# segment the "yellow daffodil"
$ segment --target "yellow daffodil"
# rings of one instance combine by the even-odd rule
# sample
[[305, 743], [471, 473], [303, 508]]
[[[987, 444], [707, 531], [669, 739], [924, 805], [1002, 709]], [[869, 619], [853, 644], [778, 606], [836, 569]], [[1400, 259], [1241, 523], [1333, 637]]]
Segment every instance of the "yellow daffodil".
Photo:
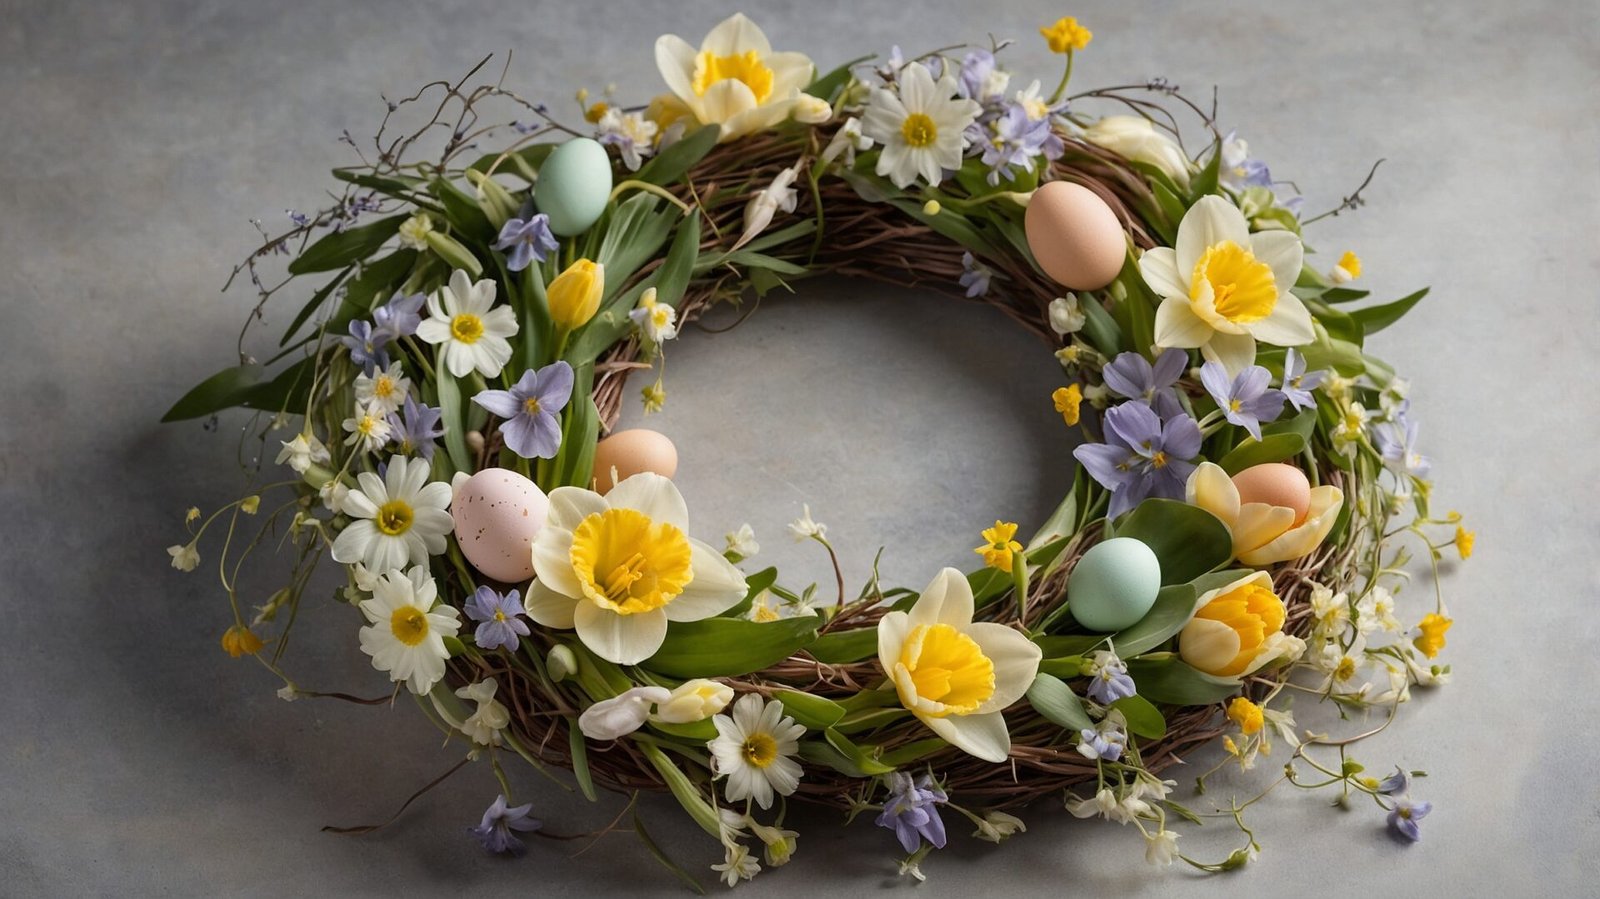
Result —
[[570, 265], [551, 282], [546, 291], [551, 318], [559, 329], [570, 333], [585, 324], [597, 313], [604, 290], [604, 266], [583, 257]]
[[1227, 526], [1232, 536], [1234, 556], [1247, 565], [1262, 567], [1278, 562], [1301, 558], [1316, 549], [1331, 530], [1342, 508], [1343, 494], [1337, 486], [1325, 485], [1311, 489], [1309, 506], [1305, 518], [1298, 518], [1295, 509], [1256, 502], [1241, 504], [1239, 492], [1233, 481], [1221, 467], [1211, 462], [1202, 462], [1187, 481], [1187, 502], [1211, 513]]
[[1009, 572], [1013, 566], [1013, 554], [1023, 550], [1022, 545], [1013, 539], [1018, 529], [1018, 524], [996, 520], [993, 527], [982, 531], [981, 535], [986, 542], [974, 550], [983, 557], [985, 563], [988, 567]]
[[1144, 252], [1139, 265], [1145, 282], [1163, 298], [1156, 315], [1154, 341], [1159, 347], [1198, 348], [1207, 360], [1221, 362], [1231, 378], [1254, 362], [1257, 340], [1284, 347], [1305, 345], [1315, 339], [1311, 316], [1300, 299], [1289, 292], [1302, 270], [1303, 246], [1295, 233], [1280, 230], [1251, 234], [1242, 212], [1220, 196], [1206, 195], [1189, 210], [1180, 223], [1174, 248], [1155, 248]]
[[1062, 415], [1066, 425], [1071, 426], [1078, 425], [1080, 418], [1080, 410], [1082, 399], [1082, 391], [1079, 384], [1075, 383], [1066, 387], [1056, 389], [1052, 394], [1055, 410]]
[[1084, 49], [1093, 38], [1092, 32], [1081, 26], [1075, 18], [1069, 16], [1061, 18], [1049, 26], [1041, 27], [1040, 33], [1046, 40], [1051, 53], [1061, 54]]
[[688, 514], [682, 495], [669, 479], [646, 471], [623, 480], [604, 495], [579, 487], [560, 487], [550, 492], [548, 520], [533, 543], [533, 561], [537, 579], [529, 587], [525, 605], [529, 617], [548, 628], [575, 628], [584, 645], [604, 659], [620, 664], [638, 664], [656, 653], [665, 639], [668, 621], [697, 621], [719, 614], [742, 600], [746, 592], [744, 576], [715, 549], [688, 536]]
[[1429, 613], [1423, 617], [1418, 626], [1422, 634], [1413, 640], [1413, 645], [1427, 657], [1431, 659], [1436, 657], [1446, 644], [1445, 634], [1453, 624], [1453, 620], [1438, 613]]
[[890, 611], [878, 623], [878, 660], [895, 687], [902, 705], [938, 736], [975, 757], [998, 763], [1009, 755], [1011, 742], [1002, 711], [1022, 697], [1035, 680], [1042, 650], [1019, 631], [997, 623], [973, 622], [974, 598], [967, 578], [954, 568], [944, 568], [928, 585], [909, 612]]
[[[681, 108], [700, 123], [721, 125], [721, 142], [775, 126], [789, 117], [803, 89], [811, 80], [815, 69], [810, 58], [798, 52], [774, 52], [762, 30], [742, 14], [736, 14], [719, 23], [706, 36], [698, 50], [676, 35], [664, 35], [657, 39], [654, 55], [662, 76]], [[678, 113], [673, 104], [662, 100], [659, 110], [666, 116]]]
[[1241, 733], [1248, 735], [1252, 735], [1261, 731], [1264, 725], [1264, 712], [1261, 706], [1242, 696], [1232, 699], [1226, 711], [1226, 717], [1240, 727]]
[[1304, 648], [1303, 641], [1281, 632], [1287, 613], [1284, 603], [1273, 591], [1272, 578], [1264, 572], [1255, 572], [1223, 587], [1211, 590], [1199, 597], [1196, 614], [1179, 635], [1179, 654], [1183, 661], [1204, 673], [1225, 677], [1239, 677], [1252, 673], [1278, 658], [1297, 657]]

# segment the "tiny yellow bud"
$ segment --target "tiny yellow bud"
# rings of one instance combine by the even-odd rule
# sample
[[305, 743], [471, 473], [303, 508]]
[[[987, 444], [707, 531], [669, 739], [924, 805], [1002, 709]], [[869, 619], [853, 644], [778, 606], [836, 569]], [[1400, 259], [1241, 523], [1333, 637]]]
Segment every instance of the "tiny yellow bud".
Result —
[[1227, 708], [1226, 717], [1240, 727], [1241, 733], [1251, 735], [1260, 732], [1264, 724], [1264, 713], [1261, 706], [1241, 696], [1233, 699]]
[[591, 124], [599, 122], [604, 116], [610, 107], [606, 102], [600, 101], [590, 106], [585, 110], [584, 117]]
[[1465, 529], [1462, 525], [1457, 525], [1454, 541], [1461, 559], [1466, 560], [1471, 557], [1475, 542], [1475, 532]]
[[940, 214], [942, 206], [938, 200], [930, 199], [924, 205], [923, 210], [926, 215], [932, 216]]
[[666, 392], [662, 384], [659, 380], [653, 384], [645, 387], [641, 392], [645, 414], [649, 414], [660, 411], [663, 407], [666, 399]]
[[247, 654], [252, 655], [260, 651], [264, 646], [263, 641], [247, 628], [237, 624], [227, 629], [221, 639], [220, 644], [223, 650], [235, 659]]
[[547, 288], [547, 298], [552, 319], [559, 330], [569, 333], [588, 323], [597, 312], [604, 290], [604, 266], [584, 258], [576, 261], [553, 280]]
[[1052, 394], [1055, 410], [1062, 414], [1065, 424], [1072, 427], [1079, 423], [1082, 398], [1082, 392], [1079, 384], [1075, 383], [1066, 387], [1056, 389]]
[[192, 507], [186, 512], [185, 523], [191, 523], [197, 520], [201, 517], [201, 511], [196, 507]]
[[260, 499], [259, 495], [252, 495], [246, 497], [240, 501], [239, 506], [240, 511], [248, 515], [253, 515], [257, 513], [259, 508]]

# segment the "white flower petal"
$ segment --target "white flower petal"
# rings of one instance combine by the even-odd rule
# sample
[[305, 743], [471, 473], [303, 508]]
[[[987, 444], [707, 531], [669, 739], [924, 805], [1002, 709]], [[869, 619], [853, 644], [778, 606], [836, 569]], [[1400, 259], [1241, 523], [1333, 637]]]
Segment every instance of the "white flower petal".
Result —
[[995, 693], [977, 709], [976, 714], [1001, 711], [1020, 699], [1032, 685], [1037, 674], [1042, 654], [1041, 648], [1020, 631], [997, 623], [977, 622], [963, 628], [963, 632], [977, 643], [983, 653], [994, 665]]
[[524, 603], [524, 608], [528, 616], [537, 623], [545, 627], [557, 629], [572, 629], [575, 625], [574, 619], [576, 607], [580, 601], [553, 590], [539, 581], [534, 581], [527, 588]]
[[1277, 288], [1281, 292], [1287, 292], [1298, 280], [1303, 264], [1303, 246], [1299, 237], [1290, 231], [1275, 230], [1250, 234], [1250, 249], [1253, 255], [1272, 269]]
[[958, 716], [954, 715], [943, 717], [917, 716], [929, 729], [952, 745], [978, 758], [995, 763], [1004, 762], [1009, 755], [1011, 744], [1007, 727], [1002, 715], [998, 712]]
[[652, 472], [641, 472], [625, 479], [607, 492], [604, 500], [610, 508], [628, 508], [641, 512], [653, 521], [667, 523], [683, 531], [687, 531], [688, 525], [687, 507], [681, 493], [671, 479]]
[[1153, 336], [1155, 346], [1165, 348], [1191, 348], [1204, 345], [1215, 332], [1212, 327], [1193, 313], [1187, 300], [1179, 297], [1169, 297], [1162, 300], [1157, 310]]
[[693, 576], [680, 595], [671, 600], [664, 609], [668, 621], [697, 621], [717, 615], [742, 601], [748, 590], [743, 574], [715, 549], [700, 541], [690, 538], [691, 564]]
[[701, 45], [702, 50], [717, 56], [741, 55], [753, 49], [759, 57], [765, 58], [771, 54], [771, 47], [763, 31], [743, 13], [735, 13], [718, 23], [706, 36]]
[[1186, 297], [1188, 293], [1187, 286], [1189, 275], [1178, 271], [1175, 251], [1166, 247], [1156, 247], [1144, 252], [1139, 260], [1139, 269], [1147, 285], [1160, 297]]
[[1265, 318], [1246, 326], [1258, 340], [1277, 346], [1301, 346], [1315, 341], [1315, 335], [1310, 314], [1300, 299], [1291, 293], [1284, 292], [1279, 297], [1271, 313]]
[[532, 559], [536, 577], [549, 588], [572, 597], [584, 596], [578, 577], [571, 564], [571, 553], [574, 536], [572, 531], [548, 525], [539, 531], [535, 538], [532, 551]]
[[1230, 379], [1254, 363], [1256, 352], [1255, 339], [1249, 334], [1234, 335], [1216, 331], [1208, 342], [1200, 347], [1203, 357], [1210, 361], [1217, 362], [1223, 366]]
[[655, 58], [660, 74], [671, 92], [681, 98], [687, 99], [694, 96], [692, 81], [697, 52], [694, 47], [678, 36], [669, 34], [658, 37], [655, 46]]
[[656, 653], [665, 638], [668, 620], [663, 610], [659, 609], [628, 615], [621, 615], [601, 608], [589, 602], [580, 602], [575, 609], [574, 620], [578, 635], [586, 647], [602, 658], [617, 664], [630, 665], [642, 662]]
[[1227, 200], [1215, 195], [1207, 195], [1195, 203], [1184, 216], [1179, 225], [1175, 249], [1176, 267], [1181, 274], [1191, 274], [1207, 248], [1231, 240], [1241, 248], [1248, 249], [1251, 245], [1248, 224], [1240, 210]]
[[556, 488], [548, 494], [549, 508], [547, 519], [547, 526], [572, 531], [589, 515], [602, 513], [611, 507], [606, 499], [593, 491], [578, 487], [565, 486]]
[[909, 619], [912, 626], [940, 623], [948, 624], [960, 628], [971, 623], [974, 612], [974, 599], [969, 580], [958, 570], [947, 566], [938, 573], [919, 597], [909, 612]]

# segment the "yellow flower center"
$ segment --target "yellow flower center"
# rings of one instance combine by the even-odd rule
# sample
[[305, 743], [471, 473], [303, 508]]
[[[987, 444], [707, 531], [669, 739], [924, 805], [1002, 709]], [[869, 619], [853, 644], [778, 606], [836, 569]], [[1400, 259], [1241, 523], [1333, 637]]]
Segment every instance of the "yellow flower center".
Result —
[[413, 647], [422, 642], [429, 632], [429, 625], [425, 614], [420, 608], [408, 605], [399, 608], [392, 613], [390, 625], [394, 637], [408, 647]]
[[1359, 278], [1362, 271], [1361, 260], [1354, 252], [1346, 251], [1341, 257], [1338, 264], [1340, 268], [1344, 269], [1352, 279]]
[[922, 148], [931, 145], [936, 141], [938, 134], [937, 126], [931, 117], [923, 113], [911, 113], [904, 121], [901, 128], [902, 135], [907, 144], [914, 148]]
[[741, 751], [746, 762], [759, 769], [764, 769], [770, 766], [778, 757], [778, 746], [776, 740], [768, 733], [756, 733], [748, 736], [743, 745]]
[[1196, 617], [1217, 621], [1228, 626], [1238, 635], [1240, 649], [1237, 655], [1226, 665], [1209, 673], [1221, 676], [1233, 676], [1242, 672], [1254, 658], [1268, 637], [1282, 630], [1286, 615], [1283, 601], [1270, 590], [1252, 582], [1227, 593], [1216, 597], [1196, 612]]
[[697, 55], [692, 87], [697, 96], [704, 96], [714, 83], [730, 79], [742, 82], [749, 88], [758, 104], [764, 103], [771, 95], [774, 81], [774, 72], [764, 64], [759, 54], [752, 49], [743, 53], [725, 56], [716, 56], [707, 51], [702, 51]]
[[1165, 468], [1169, 461], [1167, 454], [1162, 451], [1156, 451], [1151, 458], [1151, 463], [1152, 467], [1159, 470]]
[[395, 381], [389, 375], [385, 374], [380, 376], [374, 381], [373, 388], [374, 397], [385, 398], [389, 398], [395, 393], [396, 387]]
[[1250, 251], [1230, 240], [1209, 246], [1196, 265], [1191, 278], [1190, 300], [1195, 312], [1203, 318], [1210, 318], [1198, 307], [1202, 297], [1201, 284], [1210, 284], [1215, 314], [1236, 325], [1248, 324], [1266, 318], [1273, 310], [1277, 302], [1278, 290], [1271, 268], [1255, 258]]
[[1356, 672], [1356, 662], [1352, 657], [1346, 656], [1341, 659], [1334, 672], [1334, 677], [1339, 681], [1347, 681], [1354, 677]]
[[570, 560], [586, 598], [598, 605], [622, 616], [662, 608], [679, 595], [692, 578], [690, 545], [684, 532], [667, 522], [656, 522], [637, 510], [620, 508], [589, 515], [575, 528]]
[[413, 510], [409, 504], [401, 500], [391, 500], [379, 508], [375, 523], [381, 533], [391, 536], [397, 536], [406, 532], [412, 524], [413, 518]]
[[484, 335], [484, 327], [480, 317], [470, 313], [460, 313], [452, 318], [450, 327], [452, 337], [459, 342], [469, 344], [477, 342]]
[[376, 429], [380, 421], [376, 416], [369, 414], [364, 414], [357, 424], [357, 431], [363, 436], [371, 436]]
[[914, 627], [904, 644], [899, 661], [909, 672], [919, 698], [941, 703], [945, 708], [938, 716], [970, 714], [992, 696], [995, 690], [994, 665], [972, 638], [948, 624], [938, 623]]
[[541, 403], [537, 397], [529, 397], [523, 401], [523, 410], [526, 415], [531, 416], [537, 416], [542, 410]]

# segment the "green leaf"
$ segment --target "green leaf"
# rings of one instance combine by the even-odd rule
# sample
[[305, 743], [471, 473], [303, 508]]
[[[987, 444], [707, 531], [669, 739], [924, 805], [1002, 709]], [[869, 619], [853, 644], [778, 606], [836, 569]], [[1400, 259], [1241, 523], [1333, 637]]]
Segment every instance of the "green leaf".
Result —
[[1123, 348], [1123, 333], [1117, 322], [1094, 295], [1086, 293], [1078, 293], [1079, 307], [1085, 316], [1083, 331], [1091, 344], [1109, 358], [1115, 357]]
[[441, 201], [445, 211], [445, 217], [451, 226], [464, 236], [478, 243], [491, 243], [496, 236], [496, 230], [479, 205], [475, 195], [468, 193], [447, 179], [440, 177], [433, 180], [429, 190]]
[[827, 743], [849, 760], [856, 770], [863, 772], [859, 776], [870, 776], [889, 773], [894, 770], [891, 766], [882, 763], [878, 758], [881, 753], [881, 747], [858, 745], [834, 729], [827, 729], [823, 732]]
[[1321, 323], [1314, 320], [1313, 326], [1316, 337], [1314, 342], [1299, 349], [1306, 361], [1307, 370], [1332, 368], [1345, 377], [1354, 377], [1365, 372], [1365, 363], [1361, 348], [1349, 342], [1332, 337]]
[[1236, 679], [1216, 677], [1196, 670], [1174, 655], [1127, 660], [1129, 674], [1134, 680], [1140, 695], [1153, 701], [1173, 705], [1204, 705], [1220, 701], [1239, 692], [1240, 686]]
[[1213, 572], [1200, 576], [1189, 583], [1196, 593], [1195, 603], [1199, 601], [1199, 597], [1214, 589], [1219, 589], [1253, 574], [1254, 570], [1246, 569], [1228, 569], [1221, 571]]
[[1172, 585], [1162, 588], [1149, 612], [1139, 621], [1112, 637], [1111, 642], [1119, 656], [1129, 659], [1159, 646], [1177, 634], [1187, 625], [1194, 615], [1197, 593], [1192, 585], [1186, 583]]
[[361, 170], [342, 168], [335, 168], [331, 172], [336, 179], [374, 190], [394, 198], [409, 201], [413, 199], [412, 191], [426, 183], [424, 179], [394, 174], [382, 176], [374, 175], [368, 170]]
[[877, 633], [875, 628], [835, 631], [823, 634], [804, 649], [817, 661], [827, 664], [848, 664], [874, 656], [877, 651]]
[[706, 124], [671, 145], [657, 155], [641, 168], [635, 177], [639, 180], [661, 186], [674, 183], [683, 177], [715, 147], [721, 132], [720, 126], [716, 124]]
[[641, 741], [639, 749], [661, 776], [662, 780], [689, 815], [705, 832], [717, 839], [721, 839], [722, 831], [720, 817], [715, 809], [707, 802], [687, 776], [658, 746]]
[[339, 269], [372, 255], [396, 234], [401, 224], [409, 218], [409, 214], [401, 214], [378, 220], [366, 225], [328, 234], [311, 245], [288, 265], [287, 269], [291, 276]]
[[723, 613], [723, 617], [738, 618], [747, 617], [756, 597], [762, 592], [770, 588], [776, 583], [777, 569], [771, 566], [746, 576], [747, 593], [743, 600]]
[[308, 356], [287, 367], [271, 380], [253, 385], [239, 397], [236, 406], [270, 412], [304, 412], [309, 402], [311, 386], [314, 379], [316, 358]]
[[588, 765], [586, 743], [575, 719], [568, 719], [569, 741], [573, 772], [581, 792], [590, 802], [597, 801], [597, 796], [591, 773]]
[[948, 743], [940, 738], [929, 738], [911, 743], [884, 754], [879, 759], [884, 764], [899, 768], [917, 761], [933, 753], [949, 747]]
[[488, 175], [492, 170], [495, 174], [506, 173], [515, 174], [532, 184], [535, 179], [538, 170], [558, 144], [541, 142], [507, 154], [493, 153], [483, 155], [471, 164], [469, 168]]
[[1264, 427], [1262, 441], [1248, 438], [1223, 457], [1218, 463], [1230, 476], [1254, 465], [1281, 461], [1299, 456], [1308, 445], [1316, 423], [1316, 408], [1308, 408], [1291, 418], [1272, 423]]
[[1221, 145], [1220, 140], [1213, 143], [1212, 148], [1208, 162], [1191, 181], [1191, 195], [1195, 201], [1208, 194], [1215, 194], [1220, 193], [1218, 187], [1221, 157]]
[[892, 707], [858, 709], [850, 711], [833, 726], [836, 731], [847, 734], [875, 730], [900, 720], [911, 713], [905, 709], [897, 705]]
[[1335, 304], [1355, 301], [1370, 296], [1370, 291], [1343, 287], [1332, 287], [1321, 293], [1319, 299], [1326, 303]]
[[458, 380], [444, 368], [442, 355], [438, 361], [440, 368], [436, 382], [438, 397], [441, 409], [445, 444], [452, 464], [457, 471], [470, 473], [474, 470], [465, 439], [465, 419], [462, 396]]
[[805, 93], [832, 102], [839, 91], [847, 85], [851, 77], [852, 68], [875, 57], [869, 55], [860, 57], [844, 64], [819, 77], [805, 88]]
[[1036, 711], [1049, 721], [1074, 732], [1088, 728], [1093, 728], [1094, 724], [1084, 709], [1081, 701], [1066, 683], [1060, 679], [1047, 674], [1038, 674], [1026, 694], [1029, 702]]
[[355, 266], [351, 266], [346, 268], [321, 288], [317, 290], [309, 300], [305, 303], [282, 335], [279, 344], [280, 348], [286, 345], [304, 323], [323, 303], [328, 297], [344, 280]]
[[[1129, 731], [1139, 736], [1154, 740], [1163, 737], [1166, 732], [1166, 723], [1163, 715], [1149, 700], [1140, 695], [1134, 695], [1119, 699], [1112, 703], [1112, 707], [1122, 712], [1126, 720]], [[1139, 683], [1135, 676], [1135, 684]]]
[[1316, 299], [1307, 299], [1302, 302], [1316, 319], [1328, 332], [1330, 336], [1360, 346], [1363, 342], [1365, 334], [1362, 327], [1351, 314], [1335, 308]]
[[328, 320], [326, 330], [334, 333], [343, 332], [354, 319], [367, 316], [377, 304], [377, 300], [395, 291], [411, 272], [418, 258], [417, 250], [403, 248], [383, 257], [363, 263], [355, 277], [348, 281], [343, 298]]
[[782, 702], [784, 711], [797, 722], [813, 730], [824, 730], [833, 726], [846, 714], [846, 709], [835, 701], [794, 690], [775, 690], [770, 694], [772, 698]]
[[1116, 536], [1133, 538], [1145, 543], [1154, 552], [1161, 564], [1161, 582], [1165, 585], [1184, 583], [1227, 562], [1232, 556], [1232, 538], [1226, 526], [1210, 512], [1177, 500], [1153, 498], [1142, 502], [1116, 526]]
[[1428, 294], [1430, 288], [1424, 288], [1401, 299], [1390, 303], [1358, 309], [1350, 313], [1351, 317], [1360, 325], [1364, 333], [1368, 335], [1378, 332], [1395, 323]]
[[1032, 641], [1040, 647], [1045, 659], [1086, 655], [1104, 644], [1106, 637], [1098, 635], [1063, 635], [1036, 635]]
[[670, 623], [663, 646], [641, 667], [674, 677], [734, 677], [760, 670], [789, 657], [815, 640], [818, 620], [814, 615], [760, 623], [743, 619], [712, 618], [699, 621]]
[[236, 405], [243, 396], [260, 381], [263, 375], [263, 367], [255, 363], [247, 363], [225, 369], [211, 376], [189, 391], [169, 409], [161, 419], [163, 423], [202, 417]]

